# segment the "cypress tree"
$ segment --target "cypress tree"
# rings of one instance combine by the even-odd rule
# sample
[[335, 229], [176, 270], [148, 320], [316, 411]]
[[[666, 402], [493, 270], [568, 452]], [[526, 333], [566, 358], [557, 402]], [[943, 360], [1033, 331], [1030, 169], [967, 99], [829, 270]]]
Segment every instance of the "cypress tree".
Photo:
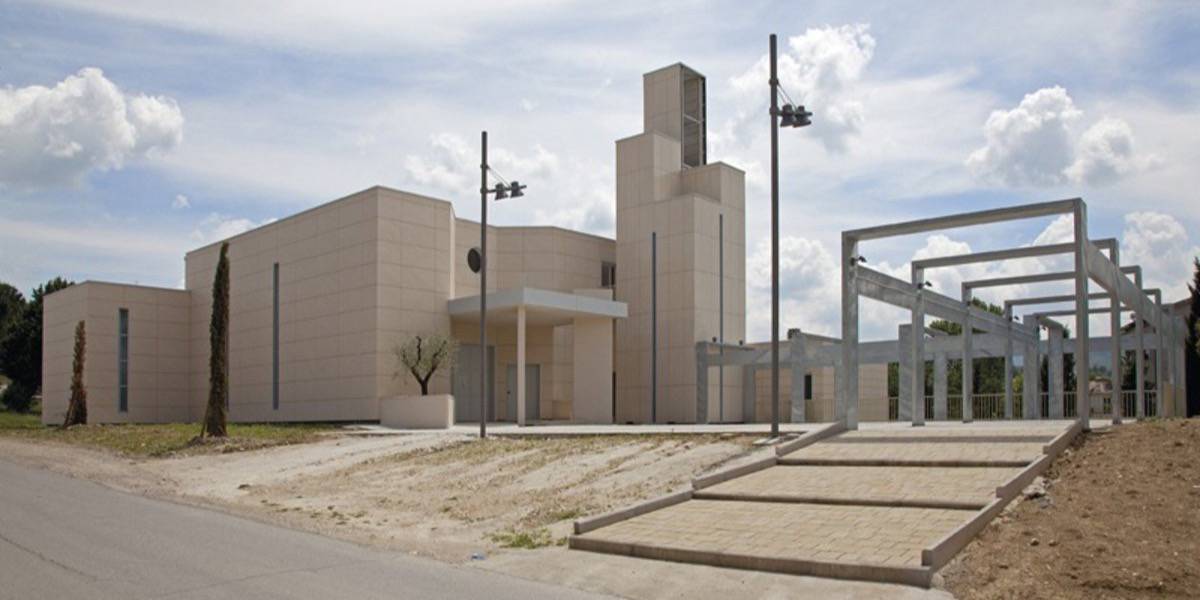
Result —
[[213, 298], [210, 328], [210, 389], [206, 412], [202, 427], [201, 436], [222, 437], [227, 436], [226, 419], [228, 389], [227, 381], [229, 302], [229, 262], [227, 256], [228, 242], [221, 245], [219, 258], [213, 284]]
[[86, 389], [84, 385], [84, 373], [86, 342], [85, 322], [81, 320], [76, 324], [75, 333], [73, 363], [73, 371], [70, 389], [71, 393], [68, 408], [63, 425], [64, 429], [73, 425], [83, 425], [87, 423]]

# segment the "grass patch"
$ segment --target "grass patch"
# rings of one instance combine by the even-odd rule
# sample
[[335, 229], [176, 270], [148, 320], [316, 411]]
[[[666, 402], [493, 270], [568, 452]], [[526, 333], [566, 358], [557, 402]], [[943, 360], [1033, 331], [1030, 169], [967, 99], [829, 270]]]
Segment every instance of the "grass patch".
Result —
[[555, 543], [549, 531], [545, 527], [532, 530], [524, 531], [511, 530], [496, 532], [490, 535], [491, 541], [504, 548], [534, 549], [554, 545]]
[[86, 425], [73, 427], [65, 430], [57, 427], [42, 427], [38, 415], [15, 415], [11, 413], [0, 413], [0, 435], [31, 440], [57, 442], [106, 449], [130, 456], [147, 457], [233, 452], [314, 441], [320, 433], [333, 430], [333, 426], [322, 424], [228, 424], [229, 437], [223, 440], [196, 439], [201, 426], [191, 423]]
[[15, 430], [27, 430], [40, 429], [43, 427], [39, 415], [35, 413], [15, 413], [4, 410], [0, 410], [0, 431]]

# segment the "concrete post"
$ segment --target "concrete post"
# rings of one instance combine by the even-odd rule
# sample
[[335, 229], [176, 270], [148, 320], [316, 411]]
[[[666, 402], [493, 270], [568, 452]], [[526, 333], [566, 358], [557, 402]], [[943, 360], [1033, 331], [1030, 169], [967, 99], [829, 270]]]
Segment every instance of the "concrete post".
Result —
[[517, 311], [517, 420], [519, 426], [526, 426], [526, 395], [525, 391], [526, 381], [525, 375], [526, 365], [526, 309], [524, 305], [519, 305]]
[[[1136, 371], [1135, 382], [1136, 389], [1135, 398], [1135, 417], [1140, 420], [1145, 417], [1145, 355], [1146, 351], [1144, 341], [1144, 315], [1140, 313], [1135, 313], [1135, 322], [1136, 348], [1135, 367]], [[1141, 284], [1139, 276], [1137, 284], [1140, 290]]]
[[697, 342], [696, 347], [696, 412], [695, 423], [708, 423], [708, 366], [708, 348], [706, 342]]
[[973, 329], [970, 308], [971, 295], [969, 290], [963, 289], [962, 300], [967, 306], [967, 315], [962, 326], [962, 419], [964, 423], [973, 421]]
[[908, 422], [912, 417], [911, 408], [912, 404], [913, 378], [913, 367], [914, 359], [912, 355], [913, 346], [911, 339], [913, 334], [911, 325], [903, 324], [898, 327], [898, 369], [899, 373], [898, 390], [898, 422]]
[[[1120, 299], [1115, 284], [1110, 293], [1110, 340], [1111, 344], [1110, 361], [1112, 387], [1111, 398], [1112, 424], [1121, 424], [1124, 409], [1122, 397], [1121, 348], [1121, 324], [1120, 320], [1121, 308]], [[1110, 251], [1110, 259], [1119, 270], [1119, 248], [1115, 245]]]
[[743, 368], [742, 379], [743, 384], [742, 388], [743, 410], [742, 409], [743, 421], [748, 423], [757, 421], [756, 408], [756, 392], [755, 369], [754, 365], [747, 365]]
[[1156, 310], [1154, 316], [1154, 323], [1156, 344], [1154, 362], [1155, 374], [1154, 378], [1156, 394], [1156, 412], [1155, 416], [1162, 417], [1163, 413], [1163, 405], [1164, 371], [1162, 362], [1164, 342], [1163, 332], [1162, 328], [1164, 323], [1163, 310], [1161, 298], [1161, 292], [1156, 293]]
[[[1063, 330], [1057, 327], [1051, 327], [1048, 332], [1048, 387], [1049, 397], [1048, 416], [1052, 419], [1064, 419], [1064, 393], [1065, 389], [1064, 366], [1062, 346], [1063, 342]], [[1076, 401], [1078, 406], [1080, 396], [1077, 392]]]
[[918, 293], [911, 313], [909, 358], [910, 362], [910, 396], [911, 406], [910, 413], [913, 426], [921, 426], [925, 424], [925, 362], [924, 342], [925, 332], [924, 287], [924, 269], [913, 267], [912, 272], [912, 282], [917, 287]]
[[804, 346], [803, 335], [797, 332], [789, 341], [790, 345], [790, 363], [792, 383], [791, 388], [791, 409], [790, 414], [792, 423], [801, 423], [806, 422], [805, 398], [806, 394], [805, 375]]
[[1012, 385], [1013, 371], [1012, 313], [1010, 308], [1005, 308], [1004, 317], [1007, 323], [1008, 333], [1005, 342], [1004, 373], [1004, 419], [1013, 419], [1013, 389]]
[[1076, 308], [1076, 341], [1075, 364], [1077, 388], [1076, 393], [1077, 414], [1084, 431], [1090, 431], [1090, 400], [1088, 392], [1088, 378], [1090, 366], [1089, 344], [1090, 336], [1088, 288], [1089, 280], [1088, 249], [1089, 241], [1087, 227], [1087, 216], [1086, 205], [1080, 200], [1076, 200], [1073, 213], [1075, 256], [1074, 255]]
[[[1032, 344], [1027, 344], [1023, 358], [1024, 365], [1023, 386], [1023, 414], [1025, 419], [1036, 419], [1041, 417], [1040, 388], [1040, 364], [1039, 345], [1037, 341]], [[1027, 326], [1032, 325], [1034, 333], [1040, 338], [1040, 332], [1035, 315], [1025, 315], [1025, 322]]]
[[841, 295], [842, 307], [842, 342], [841, 346], [842, 360], [841, 368], [837, 369], [837, 402], [835, 411], [837, 420], [842, 422], [848, 430], [857, 430], [859, 397], [858, 382], [858, 335], [859, 307], [856, 272], [858, 261], [858, 239], [843, 232], [841, 257], [842, 285]]
[[934, 396], [934, 420], [947, 420], [948, 398], [947, 389], [948, 385], [947, 376], [947, 357], [945, 353], [937, 353], [934, 358], [934, 372], [933, 376]]

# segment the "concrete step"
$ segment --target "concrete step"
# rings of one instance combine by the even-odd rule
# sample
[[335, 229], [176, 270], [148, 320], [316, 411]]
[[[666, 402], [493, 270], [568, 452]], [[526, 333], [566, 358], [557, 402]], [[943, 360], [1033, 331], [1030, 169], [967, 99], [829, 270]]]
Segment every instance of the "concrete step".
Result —
[[903, 506], [921, 508], [982, 509], [996, 497], [996, 489], [1020, 473], [1021, 469], [1014, 467], [968, 467], [950, 470], [943, 467], [825, 466], [777, 466], [696, 491], [693, 497], [702, 499], [831, 504], [854, 504], [866, 506]]
[[1011, 460], [971, 460], [906, 458], [902, 457], [892, 458], [866, 458], [856, 459], [785, 457], [779, 459], [779, 464], [787, 466], [835, 466], [858, 467], [910, 467], [977, 468], [989, 467], [1000, 468], [1013, 468], [1028, 465], [1029, 461], [1019, 459]]
[[915, 441], [911, 442], [839, 443], [828, 440], [801, 449], [780, 458], [782, 463], [800, 465], [911, 466], [945, 466], [1012, 467], [1030, 463], [1043, 455], [1044, 444], [1036, 442], [1018, 442], [984, 443], [980, 442], [952, 443]]
[[650, 558], [798, 574], [906, 583], [928, 587], [932, 570], [922, 563], [922, 552], [950, 531], [969, 521], [978, 511], [970, 510], [702, 500], [694, 499], [569, 538], [570, 548]]

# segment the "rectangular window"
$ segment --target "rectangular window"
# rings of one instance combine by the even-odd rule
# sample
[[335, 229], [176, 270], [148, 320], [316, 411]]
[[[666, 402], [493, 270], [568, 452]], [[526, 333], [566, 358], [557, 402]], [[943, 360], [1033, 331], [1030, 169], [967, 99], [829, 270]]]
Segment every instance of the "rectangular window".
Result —
[[601, 284], [601, 288], [615, 288], [615, 275], [616, 267], [615, 263], [605, 262], [602, 263]]
[[129, 326], [129, 309], [120, 308], [118, 314], [119, 319], [118, 330], [118, 396], [120, 412], [127, 412], [128, 408], [128, 362], [129, 340], [128, 330]]
[[804, 374], [804, 400], [812, 400], [813, 396], [812, 383], [812, 374]]
[[274, 411], [279, 409], [279, 393], [280, 351], [279, 347], [280, 333], [280, 301], [279, 278], [279, 263], [274, 263], [273, 268], [273, 330], [272, 337], [273, 350], [272, 363], [272, 404]]

